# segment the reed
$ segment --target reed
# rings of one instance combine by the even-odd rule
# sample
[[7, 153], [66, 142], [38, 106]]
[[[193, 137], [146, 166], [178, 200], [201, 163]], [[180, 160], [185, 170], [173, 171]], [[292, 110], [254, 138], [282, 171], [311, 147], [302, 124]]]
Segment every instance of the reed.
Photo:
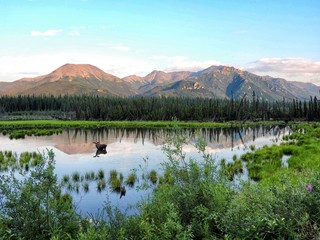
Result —
[[120, 191], [120, 187], [122, 186], [122, 183], [120, 179], [118, 178], [116, 178], [111, 181], [111, 186], [112, 190], [118, 192]]
[[161, 175], [159, 178], [159, 184], [171, 184], [169, 185], [173, 184], [174, 181], [172, 176], [170, 172], [171, 171], [169, 171], [166, 169], [162, 177]]
[[157, 183], [158, 179], [158, 175], [156, 171], [157, 170], [151, 170], [148, 175], [148, 179], [154, 184]]
[[69, 183], [70, 179], [70, 176], [66, 174], [64, 176], [63, 174], [62, 181], [64, 184]]
[[249, 148], [251, 151], [255, 151], [256, 148], [255, 145], [250, 145]]
[[85, 184], [84, 182], [82, 186], [84, 191], [86, 194], [89, 190], [89, 185], [86, 181]]
[[80, 189], [80, 187], [79, 183], [76, 183], [74, 188], [77, 193], [79, 193]]
[[95, 172], [93, 171], [89, 171], [91, 172], [86, 172], [85, 175], [85, 180], [87, 181], [91, 181], [95, 180]]
[[67, 190], [71, 192], [74, 190], [74, 185], [73, 187], [72, 183], [69, 182], [67, 186]]
[[134, 185], [137, 178], [137, 177], [136, 173], [132, 172], [134, 173], [130, 173], [126, 180], [126, 182], [129, 186], [133, 186]]
[[104, 171], [105, 170], [102, 169], [98, 170], [98, 171], [97, 175], [99, 180], [104, 179], [105, 175]]
[[118, 174], [117, 170], [113, 169], [115, 170], [111, 170], [110, 172], [109, 179], [111, 183], [112, 181], [112, 180], [116, 179]]
[[80, 178], [80, 174], [78, 172], [74, 172], [72, 175], [72, 180], [75, 182], [79, 182]]
[[40, 154], [38, 154], [34, 156], [31, 162], [31, 166], [34, 167], [38, 165], [43, 159], [43, 156]]
[[97, 190], [100, 192], [106, 188], [106, 184], [105, 179], [102, 179], [98, 181], [97, 186]]

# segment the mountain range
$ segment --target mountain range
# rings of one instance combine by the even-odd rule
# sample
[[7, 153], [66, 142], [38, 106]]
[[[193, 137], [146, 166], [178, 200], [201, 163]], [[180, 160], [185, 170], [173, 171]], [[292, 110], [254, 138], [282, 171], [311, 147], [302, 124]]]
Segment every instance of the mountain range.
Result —
[[280, 78], [275, 78], [268, 76], [259, 76], [249, 72], [227, 66], [211, 66], [198, 72], [183, 71], [173, 72], [153, 71], [144, 77], [132, 75], [122, 78], [109, 74], [96, 67], [89, 64], [66, 64], [46, 75], [40, 76], [33, 78], [24, 78], [11, 82], [0, 82], [0, 95], [52, 95], [56, 96], [61, 95], [85, 95], [118, 96], [128, 97], [135, 96], [168, 96], [191, 97], [222, 98], [230, 98], [239, 99], [246, 94], [251, 95], [255, 94], [256, 98], [271, 101], [279, 101], [285, 99], [289, 100], [294, 99], [304, 100], [314, 96], [318, 96], [320, 87], [311, 83], [295, 82], [290, 81]]

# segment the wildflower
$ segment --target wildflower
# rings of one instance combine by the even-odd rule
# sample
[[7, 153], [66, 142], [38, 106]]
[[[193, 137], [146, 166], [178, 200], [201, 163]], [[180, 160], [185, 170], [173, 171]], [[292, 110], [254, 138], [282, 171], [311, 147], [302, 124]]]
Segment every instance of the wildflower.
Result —
[[312, 185], [309, 183], [307, 186], [307, 191], [311, 192], [313, 189]]

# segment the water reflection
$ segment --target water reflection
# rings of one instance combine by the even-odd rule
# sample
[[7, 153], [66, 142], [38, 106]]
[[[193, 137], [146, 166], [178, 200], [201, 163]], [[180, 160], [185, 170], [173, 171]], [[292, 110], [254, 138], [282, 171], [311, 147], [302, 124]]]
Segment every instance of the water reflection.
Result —
[[103, 149], [97, 149], [95, 155], [92, 157], [99, 157], [99, 155], [103, 154], [107, 154], [107, 152], [105, 148]]
[[[175, 134], [177, 130], [171, 129], [116, 129], [101, 128], [97, 129], [69, 129], [63, 132], [62, 135], [55, 138], [57, 148], [69, 154], [85, 153], [92, 150], [90, 146], [92, 141], [103, 142], [107, 144], [118, 143], [125, 141], [136, 143], [140, 142], [143, 146], [147, 142], [157, 146], [163, 143], [167, 136]], [[247, 148], [248, 143], [255, 142], [256, 138], [266, 137], [272, 137], [276, 143], [282, 136], [290, 131], [289, 127], [281, 126], [258, 126], [247, 128], [242, 127], [232, 128], [219, 128], [201, 129], [199, 134], [198, 130], [192, 129], [186, 129], [178, 130], [183, 132], [191, 141], [197, 137], [203, 137], [209, 148], [221, 149], [230, 148], [232, 151], [235, 147], [242, 146]], [[106, 154], [103, 152], [98, 152], [95, 154]]]
[[[0, 135], [0, 151], [10, 150], [19, 154], [26, 151], [30, 152], [35, 151], [41, 152], [51, 148], [55, 152], [56, 168], [56, 173], [61, 180], [65, 174], [71, 174], [76, 171], [83, 176], [89, 171], [97, 172], [103, 170], [107, 174], [115, 169], [124, 176], [124, 179], [134, 170], [144, 169], [148, 171], [161, 169], [161, 163], [166, 160], [166, 154], [163, 153], [161, 147], [167, 137], [176, 134], [180, 130], [172, 129], [110, 129], [106, 128], [92, 129], [68, 129], [57, 135], [36, 137], [28, 135], [25, 139], [11, 140], [6, 136]], [[223, 158], [231, 162], [234, 155], [241, 156], [244, 152], [249, 150], [248, 146], [253, 145], [257, 148], [279, 142], [282, 136], [289, 133], [290, 129], [286, 127], [255, 126], [248, 128], [216, 128], [196, 130], [194, 129], [182, 129], [181, 131], [188, 137], [189, 144], [185, 145], [183, 149], [187, 156], [196, 159], [200, 157], [194, 144], [198, 137], [203, 138], [207, 143], [206, 151], [219, 160]], [[115, 206], [124, 209], [131, 205], [135, 205], [141, 198], [146, 196], [150, 191], [145, 192], [137, 191], [135, 187], [128, 186], [126, 190], [126, 197], [119, 198], [120, 193], [115, 194], [110, 188], [100, 192], [96, 191], [97, 187], [97, 183], [93, 181], [87, 183], [88, 192], [81, 191], [78, 193], [72, 193], [75, 203], [84, 216], [88, 213], [96, 213], [107, 199]], [[94, 142], [98, 142], [106, 144], [108, 148], [99, 149]], [[138, 179], [137, 186], [141, 183]], [[136, 210], [130, 210], [131, 213]]]

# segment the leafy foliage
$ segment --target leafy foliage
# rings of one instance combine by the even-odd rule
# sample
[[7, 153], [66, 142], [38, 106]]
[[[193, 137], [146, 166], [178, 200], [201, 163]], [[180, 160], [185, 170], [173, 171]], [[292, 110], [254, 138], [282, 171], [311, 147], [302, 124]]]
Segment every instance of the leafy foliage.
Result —
[[63, 238], [75, 236], [79, 229], [78, 218], [72, 206], [72, 199], [70, 195], [62, 194], [59, 186], [57, 183], [57, 177], [54, 173], [54, 167], [53, 152], [49, 151], [48, 157], [39, 162], [37, 166], [28, 173], [21, 170], [19, 179], [12, 171], [9, 175], [3, 176], [0, 180], [0, 203], [1, 207], [0, 212], [0, 235], [8, 239], [48, 239], [52, 236], [59, 236]]

